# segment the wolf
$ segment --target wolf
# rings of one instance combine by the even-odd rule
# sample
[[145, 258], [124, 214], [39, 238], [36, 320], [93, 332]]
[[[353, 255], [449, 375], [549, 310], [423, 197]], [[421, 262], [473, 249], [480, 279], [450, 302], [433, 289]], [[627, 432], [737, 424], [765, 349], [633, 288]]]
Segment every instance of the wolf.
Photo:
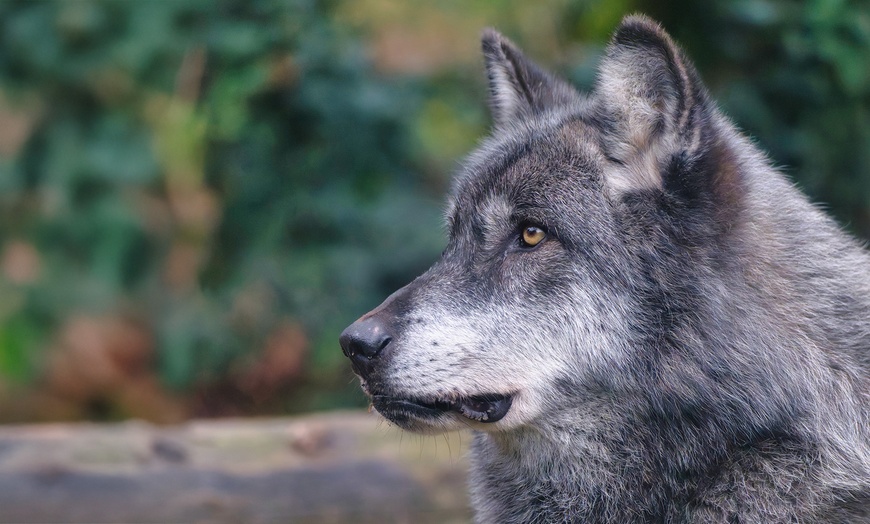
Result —
[[531, 62], [510, 40], [488, 29], [482, 39], [494, 123], [492, 132], [461, 166], [447, 207], [447, 248], [430, 269], [344, 330], [339, 341], [375, 410], [399, 427], [424, 434], [469, 427], [474, 433], [469, 486], [477, 523], [581, 522], [586, 523], [819, 523], [870, 522], [870, 255], [798, 191], [717, 108], [690, 61], [659, 24], [641, 15], [626, 17], [615, 32], [600, 63], [594, 91], [585, 94]]

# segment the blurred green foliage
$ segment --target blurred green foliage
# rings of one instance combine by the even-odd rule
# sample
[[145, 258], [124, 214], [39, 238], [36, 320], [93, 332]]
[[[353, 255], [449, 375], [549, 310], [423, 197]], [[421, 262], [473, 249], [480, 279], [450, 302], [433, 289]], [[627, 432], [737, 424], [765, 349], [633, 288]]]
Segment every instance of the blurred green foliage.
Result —
[[[870, 11], [860, 4], [837, 0], [594, 1], [397, 3], [385, 0], [179, 1], [128, 2], [124, 1], [0, 2], [0, 326], [0, 415], [8, 419], [144, 416], [157, 419], [209, 414], [295, 411], [364, 404], [335, 341], [341, 328], [428, 266], [442, 247], [441, 202], [456, 162], [488, 128], [483, 75], [476, 40], [482, 26], [495, 25], [548, 66], [589, 89], [604, 42], [623, 15], [640, 10], [660, 20], [687, 49], [720, 104], [795, 180], [857, 234], [870, 237]], [[183, 408], [161, 418], [162, 405], [140, 410], [135, 399], [154, 397], [154, 387]], [[100, 387], [69, 386], [70, 375]], [[22, 409], [8, 409], [14, 395]], [[159, 376], [158, 386], [140, 377]]]

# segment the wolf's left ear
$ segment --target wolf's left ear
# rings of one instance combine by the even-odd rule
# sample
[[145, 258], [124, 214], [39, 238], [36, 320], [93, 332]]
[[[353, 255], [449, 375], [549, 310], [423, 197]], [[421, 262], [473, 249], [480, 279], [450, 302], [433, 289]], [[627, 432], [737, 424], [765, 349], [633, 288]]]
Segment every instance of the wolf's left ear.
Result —
[[671, 38], [657, 23], [643, 16], [631, 16], [624, 19], [615, 33], [601, 64], [595, 93], [601, 119], [608, 127], [604, 143], [608, 156], [618, 161], [621, 167], [608, 175], [608, 186], [618, 194], [632, 190], [665, 186], [670, 182], [664, 178], [675, 161], [690, 161], [698, 156], [710, 125], [711, 104], [695, 69]]
[[572, 86], [550, 74], [528, 59], [523, 54], [513, 43], [493, 29], [489, 28], [483, 31], [482, 45], [489, 85], [489, 98], [496, 129], [502, 128], [516, 120], [529, 118], [555, 108], [572, 104], [581, 100], [581, 96]]

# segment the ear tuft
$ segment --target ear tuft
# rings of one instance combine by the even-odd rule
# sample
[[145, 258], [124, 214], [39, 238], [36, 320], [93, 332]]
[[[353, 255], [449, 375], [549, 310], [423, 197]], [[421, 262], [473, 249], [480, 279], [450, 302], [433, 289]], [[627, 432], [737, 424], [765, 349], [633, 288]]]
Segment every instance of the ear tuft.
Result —
[[582, 98], [575, 89], [563, 81], [551, 75], [529, 59], [509, 40], [492, 28], [486, 28], [482, 35], [482, 46], [488, 78], [490, 106], [492, 111], [496, 129], [502, 128], [516, 120], [529, 118], [555, 108], [575, 103]]
[[644, 15], [640, 14], [635, 14], [624, 17], [614, 34], [612, 41], [612, 45], [616, 45], [653, 46], [665, 43], [667, 48], [675, 48], [676, 46], [668, 34], [659, 23]]

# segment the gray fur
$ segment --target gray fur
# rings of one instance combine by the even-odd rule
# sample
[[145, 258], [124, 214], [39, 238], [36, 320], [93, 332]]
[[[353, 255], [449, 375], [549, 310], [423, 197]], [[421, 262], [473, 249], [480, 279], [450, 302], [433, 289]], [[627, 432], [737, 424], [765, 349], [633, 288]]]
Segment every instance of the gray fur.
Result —
[[[623, 20], [602, 62], [596, 91], [585, 97], [530, 62], [499, 33], [486, 31], [484, 42], [495, 130], [465, 162], [448, 207], [450, 239], [442, 258], [428, 271], [345, 331], [341, 342], [380, 412], [403, 428], [426, 433], [466, 427], [473, 429], [471, 492], [478, 523], [584, 522], [588, 523], [679, 522], [800, 523], [870, 522], [870, 256], [792, 185], [715, 107], [686, 56], [656, 23], [638, 15]], [[510, 410], [495, 423], [462, 415], [472, 398], [482, 395], [510, 395]], [[546, 229], [547, 239], [532, 248], [522, 246], [521, 233], [528, 224]], [[365, 358], [359, 355], [365, 337], [371, 338]]]

